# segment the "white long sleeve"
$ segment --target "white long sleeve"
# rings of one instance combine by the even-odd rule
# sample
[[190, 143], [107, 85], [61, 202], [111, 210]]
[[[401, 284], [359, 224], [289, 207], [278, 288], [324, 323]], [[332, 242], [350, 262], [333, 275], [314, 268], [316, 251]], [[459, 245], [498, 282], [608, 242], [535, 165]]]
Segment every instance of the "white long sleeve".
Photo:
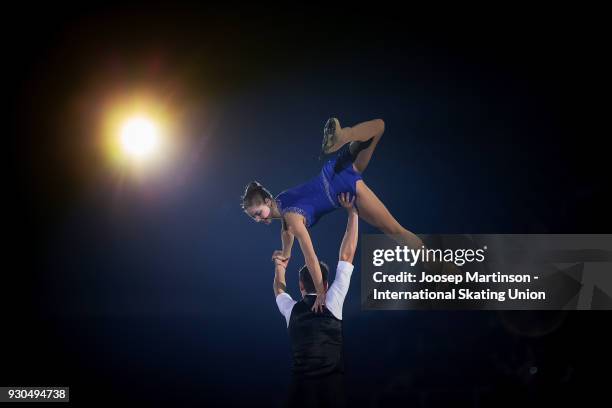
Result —
[[334, 281], [328, 290], [326, 297], [326, 307], [334, 316], [340, 320], [342, 320], [342, 314], [343, 304], [349, 288], [351, 275], [354, 267], [351, 263], [344, 261], [339, 261], [337, 267], [336, 273]]
[[284, 292], [276, 296], [276, 302], [280, 312], [285, 318], [288, 327], [292, 309], [297, 302], [294, 300], [292, 298], [288, 293]]

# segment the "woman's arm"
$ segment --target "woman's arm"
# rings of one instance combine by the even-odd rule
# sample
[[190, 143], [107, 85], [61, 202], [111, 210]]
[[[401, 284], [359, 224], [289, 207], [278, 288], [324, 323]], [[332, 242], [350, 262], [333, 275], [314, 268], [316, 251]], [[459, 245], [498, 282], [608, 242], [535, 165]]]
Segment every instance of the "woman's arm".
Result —
[[317, 294], [317, 300], [312, 310], [321, 311], [325, 303], [325, 290], [323, 282], [322, 275], [318, 259], [315, 252], [309, 233], [305, 225], [303, 216], [295, 213], [287, 213], [285, 216], [289, 232], [291, 232], [297, 238], [305, 260], [306, 265], [312, 278]]
[[284, 219], [281, 219], [281, 225], [282, 223], [281, 232], [282, 252], [282, 256], [287, 259], [289, 259], [291, 255], [292, 248], [294, 240], [294, 234], [289, 231], [286, 223]]

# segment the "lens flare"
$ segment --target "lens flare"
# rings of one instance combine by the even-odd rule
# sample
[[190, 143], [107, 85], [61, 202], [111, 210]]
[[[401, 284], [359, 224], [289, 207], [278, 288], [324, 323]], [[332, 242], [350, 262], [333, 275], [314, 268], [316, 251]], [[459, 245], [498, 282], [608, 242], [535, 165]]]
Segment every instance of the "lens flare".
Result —
[[158, 129], [152, 121], [144, 117], [134, 117], [127, 120], [124, 124], [121, 130], [121, 145], [124, 153], [137, 159], [141, 159], [149, 157], [155, 153], [159, 147], [159, 138]]
[[168, 98], [150, 91], [123, 90], [110, 93], [99, 106], [100, 120], [100, 129], [96, 137], [99, 143], [100, 151], [105, 157], [105, 162], [111, 172], [121, 178], [128, 177], [137, 179], [148, 178], [155, 178], [179, 162], [178, 157], [183, 147], [180, 126], [182, 122], [181, 109], [177, 110], [178, 103], [170, 104]]

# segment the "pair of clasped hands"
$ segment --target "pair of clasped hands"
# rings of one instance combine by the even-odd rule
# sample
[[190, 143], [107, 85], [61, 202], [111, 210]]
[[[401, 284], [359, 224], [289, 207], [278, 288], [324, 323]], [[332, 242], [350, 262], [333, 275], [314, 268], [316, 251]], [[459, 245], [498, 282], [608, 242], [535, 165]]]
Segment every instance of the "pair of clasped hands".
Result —
[[[338, 194], [338, 198], [340, 205], [350, 211], [354, 210], [354, 204], [356, 196], [351, 197], [350, 192]], [[286, 271], [290, 257], [284, 257], [281, 250], [275, 250], [272, 255], [272, 260], [275, 264], [275, 265], [283, 267]], [[311, 310], [315, 312], [322, 312], [325, 305], [326, 291], [321, 293], [317, 293], [317, 298]]]

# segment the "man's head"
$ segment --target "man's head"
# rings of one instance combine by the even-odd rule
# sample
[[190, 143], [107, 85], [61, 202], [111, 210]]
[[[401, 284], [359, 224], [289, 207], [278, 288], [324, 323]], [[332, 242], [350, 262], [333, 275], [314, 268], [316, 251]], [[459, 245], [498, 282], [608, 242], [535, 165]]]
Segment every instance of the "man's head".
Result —
[[[305, 264], [299, 271], [299, 285], [302, 297], [309, 293], [316, 293], [316, 289], [313, 282], [312, 277], [309, 270]], [[319, 263], [322, 275], [325, 292], [328, 288], [328, 278], [329, 270], [327, 264], [319, 260]]]

